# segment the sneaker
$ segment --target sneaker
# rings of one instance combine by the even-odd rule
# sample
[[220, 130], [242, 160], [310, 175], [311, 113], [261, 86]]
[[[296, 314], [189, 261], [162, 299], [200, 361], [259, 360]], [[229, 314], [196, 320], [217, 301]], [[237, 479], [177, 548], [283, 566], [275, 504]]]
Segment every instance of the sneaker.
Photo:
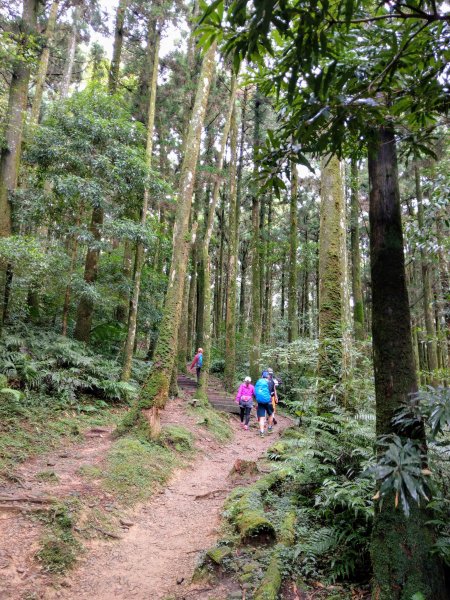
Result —
[[244, 430], [248, 431], [247, 430], [249, 429], [248, 425], [244, 425]]
[[244, 424], [242, 421], [240, 424], [241, 428], [244, 428]]
[[273, 427], [268, 427], [267, 432], [268, 434], [272, 434], [273, 432]]
[[259, 435], [260, 437], [264, 437], [265, 434], [264, 431], [259, 431]]

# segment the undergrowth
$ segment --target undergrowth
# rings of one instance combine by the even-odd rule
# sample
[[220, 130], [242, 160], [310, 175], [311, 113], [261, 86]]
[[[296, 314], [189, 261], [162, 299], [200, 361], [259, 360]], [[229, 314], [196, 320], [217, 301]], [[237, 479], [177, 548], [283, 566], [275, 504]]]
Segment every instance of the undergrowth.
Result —
[[[226, 503], [225, 517], [228, 523], [225, 534], [218, 547], [232, 548], [232, 552], [216, 553], [212, 556], [224, 555], [220, 568], [231, 573], [249, 590], [250, 597], [260, 600], [278, 598], [282, 580], [291, 580], [301, 589], [309, 582], [320, 580], [326, 586], [357, 583], [361, 586], [367, 585], [370, 578], [369, 544], [373, 517], [373, 478], [366, 475], [366, 470], [374, 461], [374, 433], [369, 425], [338, 415], [326, 417], [308, 417], [302, 427], [291, 427], [269, 450], [267, 456], [273, 469], [253, 485], [235, 490]], [[257, 517], [265, 522], [265, 529], [248, 527], [250, 513], [253, 520]], [[274, 539], [266, 534], [271, 527], [275, 533]], [[205, 565], [211, 564], [211, 557], [206, 556]]]
[[148, 367], [135, 360], [134, 380], [130, 383], [120, 382], [120, 365], [115, 361], [95, 353], [85, 345], [58, 335], [51, 331], [35, 330], [31, 327], [24, 331], [5, 330], [0, 345], [0, 475], [7, 476], [15, 464], [24, 460], [31, 455], [49, 451], [63, 437], [75, 440], [89, 427], [116, 424], [120, 413], [137, 392], [139, 382], [144, 378]]

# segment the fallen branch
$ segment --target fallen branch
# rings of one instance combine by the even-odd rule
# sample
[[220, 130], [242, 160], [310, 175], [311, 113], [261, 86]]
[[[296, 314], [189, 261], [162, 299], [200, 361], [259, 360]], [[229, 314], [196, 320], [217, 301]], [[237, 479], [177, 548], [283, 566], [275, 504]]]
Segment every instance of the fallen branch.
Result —
[[206, 499], [216, 494], [223, 493], [227, 492], [229, 490], [224, 489], [220, 489], [218, 490], [214, 490], [203, 494], [197, 495], [194, 498], [194, 500]]
[[54, 503], [57, 501], [55, 498], [47, 497], [16, 497], [0, 496], [0, 502], [16, 502], [35, 503], [39, 504]]
[[93, 529], [106, 536], [117, 540], [123, 539], [118, 535], [107, 531], [95, 526], [92, 526]]
[[14, 504], [0, 504], [0, 512], [10, 511], [21, 512], [36, 512], [49, 511], [51, 507], [35, 506], [26, 506]]

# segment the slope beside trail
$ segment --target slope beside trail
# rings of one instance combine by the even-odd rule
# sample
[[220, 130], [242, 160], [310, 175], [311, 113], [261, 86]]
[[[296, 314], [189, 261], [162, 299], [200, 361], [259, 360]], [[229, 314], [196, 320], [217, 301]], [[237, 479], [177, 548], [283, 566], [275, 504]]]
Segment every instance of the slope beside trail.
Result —
[[[233, 439], [223, 446], [209, 436], [203, 437], [200, 443], [201, 453], [188, 468], [178, 471], [166, 487], [159, 492], [146, 504], [138, 508], [132, 516], [133, 525], [119, 542], [95, 542], [81, 564], [67, 579], [64, 587], [45, 596], [50, 598], [112, 600], [135, 598], [139, 600], [188, 599], [205, 600], [211, 597], [208, 585], [192, 586], [190, 582], [200, 553], [213, 545], [218, 537], [222, 507], [226, 496], [238, 483], [229, 476], [237, 459], [258, 460], [286, 427], [293, 423], [288, 419], [279, 415], [274, 434], [260, 439], [255, 425], [248, 431], [243, 431], [235, 417], [232, 422], [235, 433]], [[184, 401], [178, 399], [171, 402], [163, 417], [163, 423], [186, 422], [183, 410]], [[215, 589], [213, 595], [215, 600], [228, 597], [229, 589]]]

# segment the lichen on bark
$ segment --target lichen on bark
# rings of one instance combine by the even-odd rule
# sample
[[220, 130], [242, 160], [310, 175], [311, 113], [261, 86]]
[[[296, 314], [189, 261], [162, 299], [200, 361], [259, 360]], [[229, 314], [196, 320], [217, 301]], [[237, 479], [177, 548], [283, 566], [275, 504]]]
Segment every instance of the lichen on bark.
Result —
[[345, 206], [341, 163], [336, 156], [327, 156], [322, 163], [319, 251], [319, 348], [318, 371], [319, 382], [318, 395], [318, 412], [325, 412], [339, 405], [344, 405], [345, 400], [342, 388], [345, 354], [346, 350], [344, 346], [347, 310], [346, 303], [346, 246], [345, 223]]

